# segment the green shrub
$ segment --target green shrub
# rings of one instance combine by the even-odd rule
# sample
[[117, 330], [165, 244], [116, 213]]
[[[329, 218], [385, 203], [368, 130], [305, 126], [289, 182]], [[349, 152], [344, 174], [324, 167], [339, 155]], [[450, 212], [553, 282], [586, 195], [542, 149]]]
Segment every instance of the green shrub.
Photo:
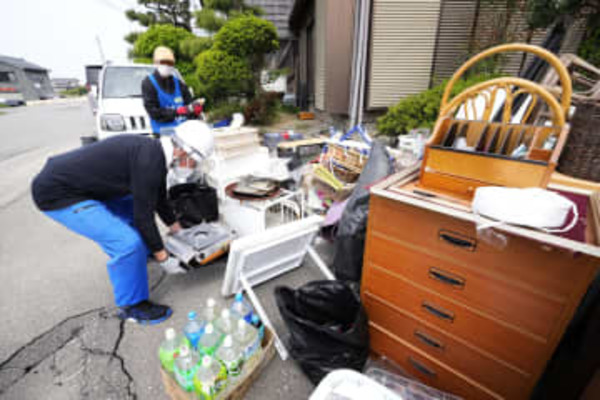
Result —
[[166, 24], [157, 24], [151, 26], [148, 30], [138, 36], [134, 44], [133, 53], [135, 57], [145, 57], [152, 58], [154, 50], [157, 46], [166, 46], [173, 50], [177, 59], [181, 56], [179, 43], [185, 40], [185, 39], [194, 38], [193, 34], [185, 29]]
[[78, 86], [78, 87], [67, 89], [59, 93], [61, 94], [68, 97], [77, 97], [82, 96], [88, 93], [87, 87], [83, 86]]
[[189, 61], [193, 61], [199, 54], [211, 48], [212, 44], [212, 39], [207, 37], [197, 37], [193, 36], [185, 39], [179, 43], [179, 51], [181, 55], [182, 59]]
[[[386, 114], [385, 114], [377, 120], [377, 130], [382, 134], [392, 136], [408, 133], [409, 130], [422, 127], [433, 127], [438, 116], [441, 100], [447, 81], [415, 95], [408, 96], [395, 105], [389, 108]], [[494, 78], [494, 75], [481, 74], [474, 75], [465, 80], [459, 80], [454, 86], [452, 90], [452, 96], [456, 95], [468, 87], [483, 81]]]
[[582, 42], [579, 48], [578, 52], [579, 56], [595, 66], [600, 67], [600, 22], [598, 22], [595, 27], [590, 27], [586, 33], [586, 37]]
[[269, 125], [276, 120], [280, 106], [280, 100], [281, 94], [276, 92], [263, 92], [258, 95], [247, 104], [244, 111], [245, 120], [252, 124], [261, 125]]
[[215, 36], [215, 46], [217, 49], [242, 58], [262, 59], [265, 54], [277, 50], [279, 46], [278, 38], [276, 29], [273, 23], [264, 19], [252, 15], [246, 14], [228, 21], [219, 31]]
[[227, 99], [231, 96], [245, 95], [251, 93], [253, 89], [252, 79], [253, 75], [251, 70], [246, 61], [220, 50], [211, 49], [202, 53], [195, 59], [196, 71], [196, 77], [198, 80], [198, 95], [205, 97], [213, 103], [218, 103]]
[[238, 113], [243, 113], [244, 107], [238, 102], [233, 101], [231, 102], [223, 102], [212, 107], [207, 110], [207, 115], [209, 122], [215, 122], [220, 121], [224, 119], [232, 117], [233, 114]]

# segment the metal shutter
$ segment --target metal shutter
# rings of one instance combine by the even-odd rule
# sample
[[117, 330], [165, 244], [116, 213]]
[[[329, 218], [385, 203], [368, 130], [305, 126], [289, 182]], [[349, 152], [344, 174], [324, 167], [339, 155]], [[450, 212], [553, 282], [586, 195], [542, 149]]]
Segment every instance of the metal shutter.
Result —
[[386, 107], [394, 104], [400, 99], [428, 88], [430, 79], [440, 8], [440, 0], [373, 0], [373, 5], [368, 82], [368, 96], [367, 107], [371, 109]]
[[315, 1], [315, 33], [314, 37], [315, 65], [315, 81], [314, 85], [315, 101], [315, 108], [319, 110], [325, 110], [325, 98], [326, 76], [326, 23], [327, 19], [326, 12], [327, 9], [325, 0]]
[[433, 71], [433, 79], [436, 84], [449, 77], [469, 58], [469, 47], [474, 21], [475, 23], [476, 0], [444, 0], [442, 3]]

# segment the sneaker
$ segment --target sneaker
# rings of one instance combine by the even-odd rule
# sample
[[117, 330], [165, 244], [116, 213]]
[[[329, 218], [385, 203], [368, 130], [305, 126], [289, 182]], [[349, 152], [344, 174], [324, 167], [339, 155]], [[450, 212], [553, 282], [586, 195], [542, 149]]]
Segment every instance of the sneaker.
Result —
[[131, 306], [121, 307], [118, 315], [120, 319], [136, 322], [143, 325], [151, 325], [158, 324], [168, 319], [172, 315], [172, 311], [170, 307], [158, 304], [155, 304], [147, 300], [145, 300]]

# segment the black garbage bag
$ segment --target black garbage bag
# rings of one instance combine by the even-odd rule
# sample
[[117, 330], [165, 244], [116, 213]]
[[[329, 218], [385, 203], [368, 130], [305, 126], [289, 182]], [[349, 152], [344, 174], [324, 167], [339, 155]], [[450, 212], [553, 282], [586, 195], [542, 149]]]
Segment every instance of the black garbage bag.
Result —
[[317, 385], [326, 374], [336, 369], [347, 368], [361, 371], [368, 357], [369, 349], [368, 318], [359, 297], [348, 284], [338, 281], [323, 280], [311, 282], [296, 290], [281, 286], [275, 289], [276, 301], [281, 314], [289, 330], [289, 340], [288, 345], [290, 353], [313, 384]]
[[203, 222], [213, 222], [218, 220], [218, 202], [216, 190], [210, 186], [200, 183], [185, 183], [172, 186], [169, 190], [168, 196], [171, 206], [175, 212], [177, 219], [185, 229]]
[[365, 166], [350, 197], [340, 220], [335, 240], [334, 249], [333, 271], [337, 279], [360, 283], [362, 271], [364, 249], [366, 236], [367, 218], [369, 210], [369, 190], [371, 186], [394, 172], [393, 163], [382, 142], [374, 142], [370, 152], [369, 160]]

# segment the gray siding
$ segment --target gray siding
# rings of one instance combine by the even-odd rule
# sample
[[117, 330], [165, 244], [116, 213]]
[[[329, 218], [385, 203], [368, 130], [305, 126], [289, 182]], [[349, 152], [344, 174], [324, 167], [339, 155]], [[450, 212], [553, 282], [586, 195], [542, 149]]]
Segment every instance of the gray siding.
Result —
[[469, 57], [469, 44], [473, 26], [475, 19], [476, 1], [472, 0], [444, 0], [442, 3], [435, 53], [433, 71], [433, 83], [436, 84], [445, 79], [449, 78]]
[[370, 52], [367, 97], [367, 108], [372, 109], [388, 107], [406, 96], [417, 93], [428, 88], [430, 82], [440, 9], [440, 0], [373, 0], [373, 11], [371, 29]]

